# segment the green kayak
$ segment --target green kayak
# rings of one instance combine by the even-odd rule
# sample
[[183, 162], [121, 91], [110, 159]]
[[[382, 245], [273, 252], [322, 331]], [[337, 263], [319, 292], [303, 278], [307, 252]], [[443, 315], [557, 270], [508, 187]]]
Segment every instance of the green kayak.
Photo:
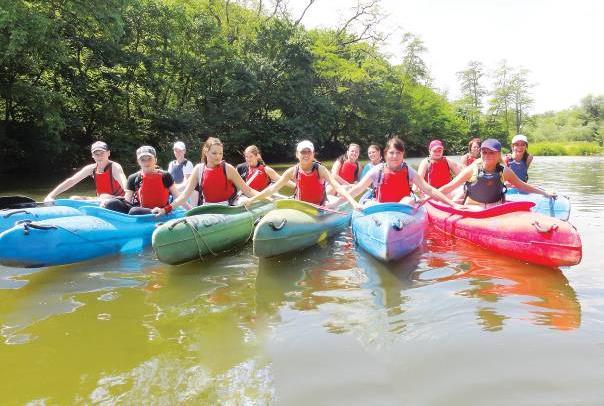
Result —
[[270, 257], [304, 249], [314, 245], [339, 232], [349, 226], [351, 217], [351, 208], [349, 204], [344, 204], [336, 210], [323, 210], [305, 202], [294, 200], [280, 200], [275, 202], [275, 209], [266, 214], [258, 224], [254, 233], [253, 241], [254, 247], [254, 254], [259, 257]]
[[208, 255], [213, 255], [242, 246], [251, 238], [255, 225], [261, 217], [270, 211], [274, 207], [272, 203], [260, 202], [247, 209], [243, 206], [228, 206], [213, 204], [204, 205], [190, 210], [184, 218], [164, 223], [155, 230], [152, 237], [152, 246], [159, 260], [168, 264], [178, 264], [202, 258]]

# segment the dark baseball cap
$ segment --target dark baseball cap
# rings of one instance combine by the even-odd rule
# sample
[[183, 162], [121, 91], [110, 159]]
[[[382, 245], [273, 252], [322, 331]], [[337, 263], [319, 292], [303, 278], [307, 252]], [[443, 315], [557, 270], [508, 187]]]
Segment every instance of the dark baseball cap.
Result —
[[501, 143], [496, 139], [487, 139], [482, 142], [482, 143], [480, 147], [490, 149], [490, 150], [500, 152], [501, 150]]

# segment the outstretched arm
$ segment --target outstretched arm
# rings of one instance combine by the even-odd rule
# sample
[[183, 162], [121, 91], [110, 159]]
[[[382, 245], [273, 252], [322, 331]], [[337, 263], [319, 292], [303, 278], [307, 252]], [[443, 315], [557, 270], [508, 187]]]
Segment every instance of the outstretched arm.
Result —
[[250, 207], [253, 203], [261, 199], [268, 197], [277, 192], [290, 181], [295, 167], [291, 167], [285, 171], [277, 181], [277, 182], [273, 184], [249, 199], [244, 202], [245, 207]]
[[524, 182], [518, 178], [516, 174], [512, 170], [507, 167], [504, 168], [503, 176], [505, 180], [518, 189], [525, 192], [530, 193], [535, 193], [543, 195], [549, 197], [555, 198], [558, 194], [554, 191], [546, 191], [540, 188], [528, 183]]
[[319, 174], [321, 178], [327, 180], [339, 194], [347, 199], [353, 208], [358, 209], [363, 208], [346, 190], [332, 175], [324, 166], [320, 165], [319, 168]]
[[241, 176], [233, 166], [229, 164], [225, 164], [226, 171], [227, 177], [236, 187], [239, 190], [248, 197], [252, 197], [258, 194], [258, 192], [250, 187], [242, 178]]
[[453, 179], [448, 183], [440, 188], [438, 190], [444, 194], [446, 194], [453, 190], [462, 184], [468, 181], [472, 175], [473, 170], [471, 166], [465, 168]]
[[[62, 182], [57, 186], [45, 197], [44, 202], [49, 202], [55, 200], [56, 196], [68, 190], [80, 182], [87, 177], [92, 175], [92, 171], [95, 170], [96, 164], [89, 164], [73, 175]], [[122, 187], [124, 188], [125, 182]]]

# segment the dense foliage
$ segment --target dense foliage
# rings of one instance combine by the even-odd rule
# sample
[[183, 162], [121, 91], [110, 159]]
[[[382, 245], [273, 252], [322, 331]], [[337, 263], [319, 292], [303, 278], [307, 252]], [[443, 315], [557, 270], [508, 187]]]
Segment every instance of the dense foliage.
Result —
[[351, 37], [345, 30], [306, 30], [288, 19], [254, 10], [226, 1], [111, 0], [102, 2], [74, 0], [0, 0], [0, 159], [2, 172], [19, 169], [37, 171], [50, 165], [57, 170], [79, 166], [89, 158], [88, 146], [98, 138], [111, 144], [114, 157], [131, 164], [135, 148], [144, 142], [158, 147], [165, 161], [171, 155], [170, 144], [177, 139], [185, 141], [195, 159], [201, 142], [211, 133], [225, 141], [228, 159], [241, 160], [239, 153], [247, 144], [259, 144], [268, 160], [292, 160], [294, 143], [305, 137], [318, 143], [320, 156], [328, 159], [342, 152], [349, 141], [383, 143], [390, 133], [400, 134], [407, 140], [410, 153], [425, 153], [429, 138], [442, 137], [454, 145], [465, 145], [467, 126], [442, 95], [411, 77], [405, 66], [393, 66], [374, 45]]

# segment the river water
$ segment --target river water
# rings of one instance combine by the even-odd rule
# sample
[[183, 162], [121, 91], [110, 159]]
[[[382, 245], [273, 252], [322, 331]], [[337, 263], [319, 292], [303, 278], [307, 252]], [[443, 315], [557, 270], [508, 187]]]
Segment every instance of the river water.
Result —
[[[355, 248], [349, 230], [324, 244], [283, 260], [257, 260], [249, 245], [233, 254], [173, 267], [159, 263], [150, 250], [137, 255], [107, 258], [75, 265], [31, 270], [0, 267], [0, 399], [2, 404], [175, 404], [268, 404], [331, 405], [404, 404], [457, 405], [480, 404], [499, 405], [604, 404], [604, 275], [601, 256], [604, 251], [603, 227], [604, 157], [536, 157], [530, 171], [531, 181], [569, 196], [573, 205], [570, 221], [580, 231], [583, 243], [583, 261], [572, 268], [548, 269], [505, 258], [430, 230], [423, 247], [396, 264], [384, 265]], [[30, 188], [20, 191], [38, 198], [44, 193]]]

